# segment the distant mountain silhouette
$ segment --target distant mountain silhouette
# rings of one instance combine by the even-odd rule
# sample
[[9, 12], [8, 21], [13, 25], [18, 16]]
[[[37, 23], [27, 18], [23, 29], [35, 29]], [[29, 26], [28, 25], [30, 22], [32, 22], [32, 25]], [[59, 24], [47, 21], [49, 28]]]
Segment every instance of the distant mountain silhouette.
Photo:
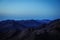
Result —
[[[19, 26], [28, 27], [28, 28], [31, 27], [37, 27], [41, 24], [44, 24], [45, 22], [46, 21], [47, 24], [47, 20], [46, 19], [44, 22], [41, 20], [37, 21], [39, 20], [24, 20], [20, 21], [10, 20], [5, 20], [0, 22], [0, 26], [9, 25], [7, 26], [8, 28], [10, 24], [10, 28], [12, 25], [13, 27], [16, 26], [18, 27]], [[40, 21], [40, 22], [39, 23], [39, 21]], [[17, 26], [17, 25], [18, 25], [18, 26]]]
[[19, 20], [21, 21], [13, 20], [8, 20], [0, 21], [0, 40], [60, 40], [60, 19], [55, 19], [57, 20]]

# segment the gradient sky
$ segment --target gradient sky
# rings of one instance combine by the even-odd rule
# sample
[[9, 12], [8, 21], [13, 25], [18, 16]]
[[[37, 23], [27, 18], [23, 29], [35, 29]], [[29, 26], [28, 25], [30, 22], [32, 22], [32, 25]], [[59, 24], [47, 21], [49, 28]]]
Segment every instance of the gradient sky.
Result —
[[20, 19], [18, 20], [22, 19], [20, 20], [27, 19], [25, 20], [30, 19], [56, 19], [60, 18], [60, 4], [59, 6], [60, 2], [59, 0], [0, 0], [0, 20], [7, 19], [18, 19], [16, 20]]

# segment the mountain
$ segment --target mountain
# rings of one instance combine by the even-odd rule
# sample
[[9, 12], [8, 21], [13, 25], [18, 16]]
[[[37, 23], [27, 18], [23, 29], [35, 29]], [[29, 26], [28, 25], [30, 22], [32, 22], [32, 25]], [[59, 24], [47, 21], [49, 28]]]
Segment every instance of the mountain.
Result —
[[[41, 19], [40, 21], [34, 20], [22, 20], [18, 21], [14, 20], [8, 20], [0, 21], [0, 40], [60, 40], [60, 19], [55, 19], [57, 20], [46, 20], [42, 21]], [[47, 21], [48, 21], [48, 22], [47, 23]], [[36, 24], [36, 25], [35, 26], [35, 24]], [[28, 26], [27, 27], [27, 25], [28, 25]], [[33, 26], [32, 27], [32, 25], [33, 25]], [[31, 27], [30, 28], [30, 26], [31, 26]]]
[[48, 20], [43, 21], [39, 20], [23, 20], [19, 21], [11, 20], [4, 20], [6, 21], [2, 21], [1, 20], [0, 25], [6, 25], [6, 23], [9, 27], [9, 25], [14, 26], [16, 25], [26, 27], [36, 27], [40, 25], [41, 24], [47, 23], [48, 22], [44, 22]]
[[58, 19], [51, 21], [48, 25], [47, 23], [47, 27], [48, 31], [54, 31], [52, 30], [58, 31], [59, 30], [60, 32], [60, 19]]

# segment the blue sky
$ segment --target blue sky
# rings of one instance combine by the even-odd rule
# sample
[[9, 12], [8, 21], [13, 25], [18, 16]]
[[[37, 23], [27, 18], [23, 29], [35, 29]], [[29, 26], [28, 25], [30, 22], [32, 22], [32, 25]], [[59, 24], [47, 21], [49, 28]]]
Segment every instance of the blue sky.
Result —
[[60, 14], [59, 10], [60, 6], [59, 8], [60, 4], [59, 6], [60, 2], [59, 4], [60, 1], [58, 0], [0, 0], [0, 20], [7, 19], [18, 19], [16, 20], [20, 19], [18, 20], [23, 19], [21, 20], [26, 19], [26, 20], [29, 19], [55, 19], [60, 18]]

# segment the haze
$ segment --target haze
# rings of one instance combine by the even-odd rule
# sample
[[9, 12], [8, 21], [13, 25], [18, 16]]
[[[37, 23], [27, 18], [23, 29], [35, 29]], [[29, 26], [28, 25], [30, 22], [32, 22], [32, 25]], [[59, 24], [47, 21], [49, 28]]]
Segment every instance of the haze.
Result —
[[35, 20], [39, 19], [37, 20], [44, 19], [56, 19], [60, 18], [60, 10], [59, 12], [60, 6], [59, 8], [60, 4], [59, 6], [60, 2], [59, 0], [0, 0], [0, 20], [9, 19], [23, 20], [26, 19], [26, 20], [33, 19], [37, 19]]

